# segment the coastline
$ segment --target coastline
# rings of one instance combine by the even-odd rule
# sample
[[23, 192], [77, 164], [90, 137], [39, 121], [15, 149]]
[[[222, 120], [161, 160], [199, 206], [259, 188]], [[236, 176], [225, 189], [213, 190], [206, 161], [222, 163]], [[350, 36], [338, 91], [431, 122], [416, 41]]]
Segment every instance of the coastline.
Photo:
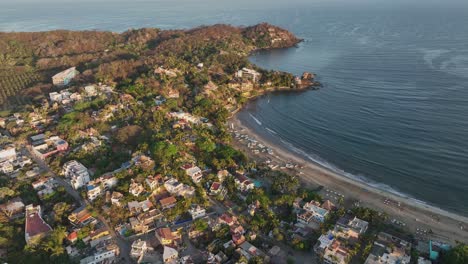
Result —
[[[294, 174], [299, 177], [302, 183], [311, 188], [316, 188], [322, 185], [326, 190], [330, 189], [344, 195], [345, 201], [349, 202], [354, 201], [359, 201], [362, 206], [365, 206], [388, 214], [390, 219], [395, 219], [405, 224], [406, 229], [423, 239], [432, 239], [436, 241], [447, 242], [453, 244], [457, 241], [461, 241], [468, 242], [468, 218], [425, 203], [416, 199], [399, 195], [393, 192], [387, 191], [358, 180], [342, 175], [311, 160], [307, 159], [279, 144], [257, 133], [254, 128], [250, 127], [237, 117], [238, 110], [228, 121], [229, 125], [233, 125], [234, 129], [240, 133], [246, 135], [273, 150], [273, 156], [266, 153], [255, 153], [236, 138], [233, 143], [251, 158], [259, 163], [263, 163], [268, 160], [279, 165], [289, 163], [301, 164], [302, 168], [284, 169], [289, 173]], [[419, 236], [420, 230], [433, 231], [423, 233]], [[390, 203], [384, 202], [390, 198]]]

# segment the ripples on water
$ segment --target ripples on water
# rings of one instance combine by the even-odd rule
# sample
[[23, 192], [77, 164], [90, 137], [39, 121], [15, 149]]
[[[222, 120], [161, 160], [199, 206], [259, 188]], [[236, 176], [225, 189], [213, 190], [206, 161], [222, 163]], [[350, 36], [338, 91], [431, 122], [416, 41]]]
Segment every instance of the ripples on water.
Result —
[[290, 71], [297, 74], [309, 70], [315, 71], [324, 85], [324, 89], [299, 94], [270, 95], [240, 114], [261, 132], [269, 135], [299, 153], [335, 169], [375, 183], [384, 188], [404, 193], [444, 208], [468, 215], [468, 140], [468, 30], [468, 9], [466, 5], [460, 8], [452, 7], [447, 3], [436, 7], [412, 5], [401, 7], [385, 2], [375, 4], [335, 3], [298, 0], [276, 3], [269, 1], [218, 1], [210, 0], [190, 1], [186, 0], [174, 1], [89, 1], [61, 2], [46, 0], [36, 4], [0, 3], [0, 31], [38, 31], [61, 28], [72, 29], [94, 29], [120, 31], [140, 27], [187, 28], [204, 24], [225, 23], [244, 25], [266, 21], [288, 28], [305, 40], [298, 48], [258, 54], [251, 59], [263, 67]]

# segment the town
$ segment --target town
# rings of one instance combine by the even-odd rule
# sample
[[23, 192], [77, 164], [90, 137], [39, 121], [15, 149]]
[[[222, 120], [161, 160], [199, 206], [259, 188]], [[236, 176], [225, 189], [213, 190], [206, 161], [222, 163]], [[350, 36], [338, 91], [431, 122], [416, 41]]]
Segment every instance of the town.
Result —
[[[75, 66], [54, 74], [50, 81], [54, 87], [39, 103], [0, 118], [0, 260], [10, 263], [78, 263], [82, 264], [115, 263], [317, 263], [337, 264], [358, 263], [420, 264], [441, 263], [454, 251], [465, 247], [431, 239], [429, 229], [415, 235], [388, 215], [362, 206], [329, 187], [310, 189], [302, 185], [299, 178], [288, 172], [299, 164], [256, 163], [230, 144], [235, 140], [244, 142], [252, 152], [273, 155], [274, 151], [227, 125], [228, 120], [248, 99], [270, 91], [286, 89], [300, 90], [312, 85], [318, 85], [313, 74], [307, 73], [297, 77], [285, 73], [261, 70], [241, 61], [230, 74], [213, 73], [223, 81], [210, 77], [206, 64], [182, 62], [184, 67], [168, 62], [150, 68], [141, 79], [122, 85], [102, 78], [94, 83], [81, 80], [83, 74]], [[273, 43], [281, 42], [284, 34], [271, 26], [268, 30]], [[198, 94], [187, 100], [188, 84], [197, 84]], [[165, 89], [147, 90], [149, 81], [159, 82]]]

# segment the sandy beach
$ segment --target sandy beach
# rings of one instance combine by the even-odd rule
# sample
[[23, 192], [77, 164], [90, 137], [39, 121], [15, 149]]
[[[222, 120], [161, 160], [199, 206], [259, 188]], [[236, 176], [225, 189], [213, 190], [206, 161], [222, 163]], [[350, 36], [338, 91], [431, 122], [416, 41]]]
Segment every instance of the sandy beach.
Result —
[[[250, 158], [255, 159], [258, 163], [267, 162], [277, 165], [276, 169], [297, 175], [305, 185], [311, 188], [323, 187], [321, 194], [324, 198], [342, 196], [347, 203], [359, 201], [360, 205], [368, 207], [388, 214], [390, 219], [395, 221], [415, 235], [419, 240], [426, 240], [431, 239], [435, 241], [446, 242], [453, 244], [457, 241], [468, 242], [468, 218], [426, 204], [411, 198], [405, 197], [379, 189], [360, 181], [343, 176], [306, 159], [282, 146], [263, 137], [245, 125], [234, 115], [229, 121], [229, 125], [233, 127], [234, 132], [255, 140], [273, 152], [253, 151], [252, 147], [248, 147], [245, 140], [237, 138], [233, 142], [235, 146], [244, 151]], [[285, 168], [286, 164], [296, 164], [295, 168]]]

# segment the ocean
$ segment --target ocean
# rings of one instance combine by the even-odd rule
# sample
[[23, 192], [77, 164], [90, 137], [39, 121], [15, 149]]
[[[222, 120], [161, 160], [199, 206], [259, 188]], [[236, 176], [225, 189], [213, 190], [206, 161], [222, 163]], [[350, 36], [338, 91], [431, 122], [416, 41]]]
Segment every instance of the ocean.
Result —
[[251, 61], [262, 67], [287, 71], [297, 74], [307, 71], [314, 71], [324, 86], [318, 91], [272, 94], [258, 99], [239, 114], [240, 119], [246, 122], [258, 132], [325, 166], [383, 189], [411, 197], [453, 212], [468, 215], [468, 32], [468, 3], [452, 1], [351, 1], [316, 1], [294, 0], [281, 2], [269, 1], [226, 1], [204, 0], [152, 1], [148, 0], [124, 1], [120, 0], [46, 1], [23, 0], [6, 2], [0, 0], [0, 31], [42, 31], [55, 29], [124, 31], [131, 28], [156, 27], [167, 29], [222, 23], [238, 25], [249, 25], [265, 21], [288, 29], [304, 40], [297, 48], [264, 52], [253, 55]]

